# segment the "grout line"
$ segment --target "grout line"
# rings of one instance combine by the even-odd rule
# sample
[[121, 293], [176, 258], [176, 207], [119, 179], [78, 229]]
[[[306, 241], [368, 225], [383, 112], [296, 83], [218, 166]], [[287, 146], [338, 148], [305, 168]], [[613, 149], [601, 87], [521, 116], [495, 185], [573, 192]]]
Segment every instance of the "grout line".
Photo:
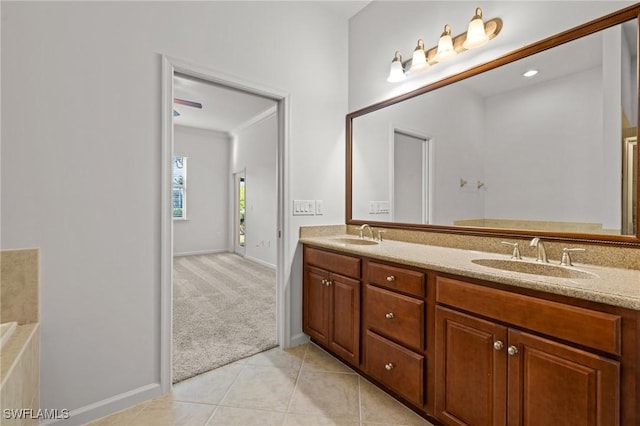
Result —
[[362, 426], [363, 419], [362, 412], [362, 402], [361, 383], [362, 379], [360, 375], [359, 374], [357, 375], [358, 379], [358, 398], [359, 418], [359, 425]]
[[291, 406], [292, 401], [297, 389], [299, 381], [302, 371], [309, 349], [309, 342], [305, 346], [305, 350], [300, 364], [298, 370], [298, 375], [297, 373], [295, 384], [285, 411], [285, 416], [283, 421], [283, 425], [289, 413], [289, 410]]

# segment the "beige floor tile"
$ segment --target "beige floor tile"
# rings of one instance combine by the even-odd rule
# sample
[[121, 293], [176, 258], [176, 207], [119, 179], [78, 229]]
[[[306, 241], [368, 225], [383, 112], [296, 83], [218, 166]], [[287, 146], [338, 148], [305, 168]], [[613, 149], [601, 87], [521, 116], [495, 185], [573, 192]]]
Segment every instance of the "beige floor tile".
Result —
[[181, 382], [173, 386], [172, 395], [174, 400], [186, 402], [193, 402], [213, 404], [219, 404], [242, 370], [244, 365], [233, 363]]
[[358, 376], [353, 374], [331, 373], [303, 370], [300, 375], [288, 412], [293, 413], [314, 415], [328, 418], [353, 421], [359, 421]]
[[360, 377], [360, 399], [362, 420], [363, 424], [389, 425], [426, 426], [432, 425], [427, 421], [366, 380]]
[[298, 374], [298, 369], [245, 365], [243, 369], [220, 404], [220, 405], [241, 408], [249, 408], [285, 412], [292, 394]]
[[220, 406], [206, 425], [208, 426], [216, 426], [221, 425], [236, 426], [240, 425], [245, 426], [279, 426], [283, 424], [285, 413], [269, 411], [242, 408], [226, 407]]
[[349, 421], [317, 416], [312, 416], [305, 414], [296, 414], [290, 413], [286, 415], [284, 426], [354, 426], [358, 426], [361, 424], [357, 421]]
[[286, 349], [276, 348], [260, 353], [246, 359], [245, 361], [247, 365], [271, 366], [283, 368], [292, 368], [299, 369], [302, 363], [308, 348], [309, 344], [305, 344]]
[[133, 420], [142, 410], [149, 402], [148, 401], [136, 405], [127, 409], [123, 410], [111, 415], [104, 417], [93, 422], [87, 424], [87, 426], [125, 426], [134, 425]]
[[346, 373], [350, 373], [355, 374], [355, 372], [344, 364], [314, 344], [309, 344], [302, 367], [303, 371], [331, 372]]
[[148, 403], [139, 414], [135, 416], [130, 424], [137, 426], [177, 426], [181, 425], [198, 426], [204, 426], [217, 407], [213, 405], [189, 403], [171, 400], [170, 397], [161, 397]]

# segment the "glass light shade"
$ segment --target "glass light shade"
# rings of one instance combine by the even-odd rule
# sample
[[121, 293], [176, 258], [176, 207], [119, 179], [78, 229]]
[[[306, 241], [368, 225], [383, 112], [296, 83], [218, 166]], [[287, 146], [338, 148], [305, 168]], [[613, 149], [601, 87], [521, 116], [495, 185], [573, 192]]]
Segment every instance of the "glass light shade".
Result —
[[465, 49], [471, 49], [479, 47], [485, 45], [489, 40], [488, 36], [486, 35], [484, 23], [482, 19], [481, 15], [476, 15], [469, 24], [467, 32], [466, 39], [462, 45]]
[[397, 52], [391, 64], [390, 69], [389, 75], [387, 81], [392, 83], [401, 81], [407, 78], [406, 77], [402, 63], [402, 59], [400, 54]]
[[453, 58], [457, 55], [457, 52], [454, 50], [453, 43], [451, 36], [451, 28], [447, 24], [444, 31], [441, 36], [439, 40], [436, 54], [434, 60], [438, 62], [443, 62]]
[[411, 71], [420, 71], [428, 68], [428, 64], [426, 59], [426, 55], [424, 49], [424, 42], [420, 39], [413, 53], [411, 67]]

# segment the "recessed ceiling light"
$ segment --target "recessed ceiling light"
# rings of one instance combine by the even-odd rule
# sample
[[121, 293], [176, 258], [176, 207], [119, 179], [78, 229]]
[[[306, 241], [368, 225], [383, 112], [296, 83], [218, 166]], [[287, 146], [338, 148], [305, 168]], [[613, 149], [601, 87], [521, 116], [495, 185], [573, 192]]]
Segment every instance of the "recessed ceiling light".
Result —
[[523, 76], [526, 77], [532, 77], [538, 74], [538, 70], [534, 69], [532, 69], [523, 73]]

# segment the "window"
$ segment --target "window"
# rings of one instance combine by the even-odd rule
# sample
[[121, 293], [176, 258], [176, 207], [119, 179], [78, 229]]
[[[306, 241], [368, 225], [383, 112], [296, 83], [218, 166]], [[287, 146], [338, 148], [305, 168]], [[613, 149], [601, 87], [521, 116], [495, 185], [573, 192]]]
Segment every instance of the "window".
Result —
[[172, 197], [173, 218], [176, 219], [186, 220], [186, 189], [187, 167], [187, 157], [179, 156], [173, 156], [172, 179], [173, 188]]

